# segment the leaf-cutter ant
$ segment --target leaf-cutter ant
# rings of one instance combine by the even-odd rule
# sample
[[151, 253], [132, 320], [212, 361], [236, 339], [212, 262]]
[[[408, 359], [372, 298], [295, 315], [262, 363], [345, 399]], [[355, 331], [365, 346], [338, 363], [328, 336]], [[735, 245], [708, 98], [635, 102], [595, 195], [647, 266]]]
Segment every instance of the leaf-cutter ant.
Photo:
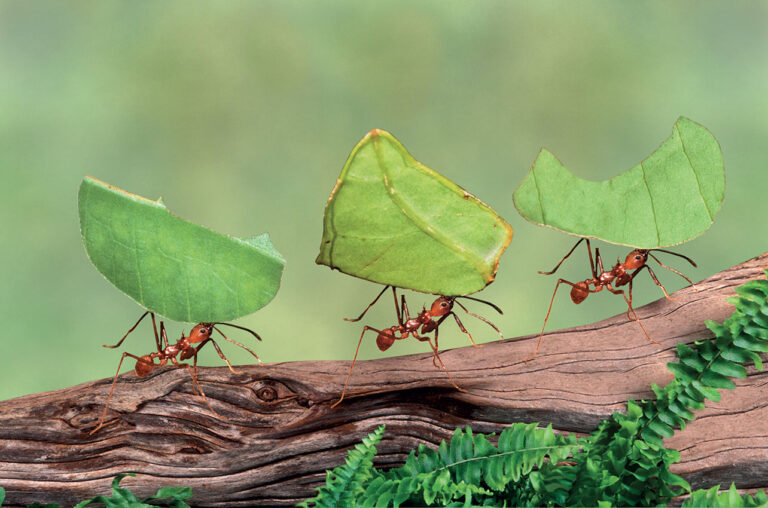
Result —
[[[229, 323], [218, 322], [200, 323], [193, 327], [188, 337], [182, 334], [175, 344], [169, 344], [163, 321], [160, 321], [160, 335], [158, 331], [154, 312], [146, 311], [138, 320], [115, 345], [103, 345], [108, 348], [117, 348], [147, 315], [151, 316], [156, 343], [157, 351], [140, 357], [127, 352], [122, 354], [99, 424], [90, 432], [91, 436], [102, 427], [123, 361], [127, 356], [136, 360], [135, 371], [138, 377], [142, 378], [148, 376], [155, 367], [166, 365], [169, 361], [176, 367], [185, 367], [190, 372], [194, 385], [213, 414], [220, 416], [211, 406], [197, 380], [197, 354], [208, 342], [212, 343], [218, 354], [227, 364], [231, 372], [238, 374], [224, 354], [212, 336], [214, 330], [218, 332], [224, 339], [243, 348], [254, 356], [261, 365], [261, 361], [256, 353], [246, 346], [229, 338], [215, 326], [220, 325], [229, 326], [249, 332], [260, 341], [262, 340], [258, 334], [250, 329]], [[179, 362], [193, 358], [193, 366]]]
[[[656, 285], [660, 287], [666, 298], [673, 300], [658, 279], [652, 269], [647, 263], [649, 256], [661, 266], [681, 276], [695, 288], [693, 282], [680, 272], [662, 263], [652, 252], [662, 252], [683, 258], [693, 266], [697, 266], [693, 260], [681, 254], [662, 249], [635, 249], [630, 252], [623, 263], [617, 259], [617, 263], [608, 271], [604, 270], [602, 259], [600, 255], [599, 248], [595, 248], [594, 260], [589, 239], [581, 238], [551, 271], [547, 272], [538, 271], [540, 274], [549, 275], [554, 274], [560, 266], [574, 251], [582, 241], [586, 241], [592, 278], [576, 283], [571, 282], [564, 279], [558, 279], [544, 322], [535, 351], [523, 361], [527, 361], [535, 356], [540, 346], [545, 327], [550, 314], [556, 293], [561, 283], [571, 286], [570, 296], [574, 304], [578, 304], [584, 301], [590, 293], [596, 293], [606, 289], [614, 294], [622, 294], [628, 306], [627, 313], [628, 319], [633, 319], [637, 322], [647, 339], [654, 344], [660, 344], [649, 336], [632, 306], [632, 290], [634, 278], [642, 271], [646, 269]], [[628, 285], [628, 294], [622, 289], [615, 288]]]
[[[330, 407], [335, 407], [343, 400], [359, 350], [364, 336], [369, 330], [377, 333], [376, 344], [381, 351], [385, 351], [393, 345], [395, 341], [405, 339], [411, 336], [420, 341], [428, 341], [433, 353], [433, 365], [444, 370], [456, 390], [465, 391], [456, 384], [439, 356], [438, 347], [438, 330], [440, 326], [449, 316], [453, 316], [460, 330], [468, 336], [473, 346], [478, 347], [483, 347], [475, 343], [471, 335], [453, 310], [454, 305], [457, 305], [468, 314], [481, 320], [490, 326], [503, 338], [502, 334], [495, 325], [483, 317], [471, 312], [457, 299], [462, 298], [487, 304], [502, 315], [501, 309], [492, 303], [469, 296], [439, 296], [427, 310], [425, 306], [417, 316], [411, 317], [407, 305], [405, 295], [401, 295], [401, 300], [399, 305], [395, 286], [386, 285], [382, 290], [357, 318], [344, 318], [351, 322], [360, 321], [371, 307], [377, 302], [387, 289], [392, 289], [397, 317], [397, 324], [388, 328], [379, 329], [364, 325], [344, 386], [340, 399]], [[434, 331], [434, 343], [431, 337], [425, 335]]]

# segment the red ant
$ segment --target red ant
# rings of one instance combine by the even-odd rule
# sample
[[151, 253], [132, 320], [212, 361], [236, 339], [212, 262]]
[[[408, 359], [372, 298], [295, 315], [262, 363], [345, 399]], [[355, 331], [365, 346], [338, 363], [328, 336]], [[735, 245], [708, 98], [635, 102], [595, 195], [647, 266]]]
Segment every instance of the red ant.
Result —
[[[365, 325], [361, 334], [354, 357], [345, 382], [341, 398], [330, 407], [335, 407], [343, 400], [359, 350], [363, 338], [366, 332], [370, 330], [378, 334], [376, 340], [377, 346], [381, 351], [385, 351], [393, 345], [395, 341], [405, 339], [412, 336], [420, 341], [428, 341], [433, 352], [433, 365], [444, 370], [454, 387], [460, 391], [465, 391], [456, 384], [441, 359], [438, 352], [438, 328], [449, 316], [453, 316], [460, 330], [468, 336], [473, 346], [478, 347], [483, 347], [475, 343], [471, 335], [453, 310], [454, 303], [468, 314], [477, 318], [491, 326], [503, 340], [503, 336], [495, 325], [483, 317], [469, 311], [457, 298], [463, 298], [487, 304], [502, 315], [503, 313], [500, 308], [490, 302], [467, 296], [439, 296], [432, 304], [429, 310], [425, 308], [416, 316], [411, 319], [407, 305], [405, 295], [401, 295], [401, 303], [399, 307], [395, 286], [387, 285], [356, 319], [345, 318], [346, 321], [355, 322], [360, 321], [367, 312], [378, 300], [388, 288], [392, 288], [398, 324], [385, 329], [378, 329]], [[424, 335], [434, 331], [434, 344], [431, 337]]]
[[[97, 427], [90, 432], [91, 435], [100, 429], [103, 425], [121, 366], [126, 356], [136, 359], [135, 371], [138, 377], [143, 378], [149, 375], [155, 367], [166, 365], [169, 361], [177, 367], [186, 367], [192, 377], [195, 386], [213, 414], [220, 417], [212, 407], [200, 386], [197, 380], [197, 354], [208, 341], [212, 343], [218, 354], [227, 364], [232, 373], [239, 374], [233, 367], [211, 335], [215, 329], [224, 339], [241, 347], [253, 355], [261, 365], [261, 361], [256, 353], [244, 345], [228, 338], [216, 325], [224, 325], [240, 329], [249, 332], [260, 341], [262, 340], [258, 334], [250, 329], [229, 323], [218, 322], [200, 323], [193, 327], [189, 336], [185, 337], [183, 333], [175, 344], [169, 344], [163, 320], [160, 324], [160, 335], [158, 333], [154, 312], [146, 311], [118, 343], [112, 346], [108, 345], [102, 347], [117, 348], [148, 314], [151, 316], [156, 342], [157, 351], [140, 357], [126, 352], [122, 354], [101, 419]], [[194, 359], [192, 368], [189, 364], [179, 362], [190, 358]], [[164, 340], [161, 346], [160, 336]], [[178, 361], [175, 356], [180, 356]]]
[[[696, 263], [686, 256], [663, 249], [635, 249], [630, 252], [622, 264], [618, 258], [616, 263], [610, 271], [604, 271], [602, 259], [599, 252], [599, 248], [595, 248], [595, 256], [594, 261], [589, 239], [581, 238], [561, 260], [552, 271], [546, 272], [539, 271], [540, 274], [549, 275], [554, 274], [563, 262], [569, 257], [582, 241], [586, 240], [592, 278], [581, 282], [575, 283], [559, 278], [534, 352], [523, 361], [527, 361], [535, 356], [540, 346], [545, 326], [549, 317], [556, 293], [561, 283], [565, 283], [571, 286], [570, 296], [574, 304], [578, 304], [584, 301], [590, 293], [600, 292], [604, 288], [614, 294], [622, 294], [628, 306], [627, 313], [628, 319], [632, 319], [630, 312], [650, 342], [661, 345], [651, 338], [642, 325], [632, 306], [632, 292], [633, 280], [643, 269], [647, 269], [652, 279], [662, 290], [666, 298], [673, 300], [660, 282], [647, 262], [649, 256], [655, 260], [661, 266], [681, 276], [695, 288], [693, 282], [687, 277], [678, 271], [663, 264], [651, 251], [656, 251], [674, 255], [684, 259], [696, 267]], [[621, 289], [615, 288], [628, 285], [628, 295]], [[628, 270], [634, 270], [631, 274]], [[589, 288], [594, 285], [594, 289]]]

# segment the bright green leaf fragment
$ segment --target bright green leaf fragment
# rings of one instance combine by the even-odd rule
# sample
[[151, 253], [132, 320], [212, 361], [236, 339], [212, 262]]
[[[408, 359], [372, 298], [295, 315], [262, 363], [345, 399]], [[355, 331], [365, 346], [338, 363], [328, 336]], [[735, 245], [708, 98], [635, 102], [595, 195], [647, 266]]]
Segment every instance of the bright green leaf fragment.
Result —
[[82, 238], [88, 256], [97, 269], [119, 289], [146, 308], [173, 320], [185, 322], [205, 322], [228, 321], [253, 312], [270, 302], [277, 292], [285, 262], [265, 234], [253, 239], [244, 240], [219, 233], [172, 215], [160, 200], [153, 202], [87, 176], [82, 182], [79, 193], [79, 208]]
[[323, 239], [316, 262], [366, 280], [423, 292], [451, 296], [469, 294], [480, 290], [494, 280], [500, 257], [512, 238], [512, 228], [492, 209], [454, 183], [415, 160], [390, 133], [375, 128], [363, 138], [352, 151], [336, 183], [325, 210]]
[[529, 173], [514, 193], [513, 198], [518, 212], [531, 222], [578, 236], [600, 239], [612, 243], [647, 249], [676, 245], [690, 240], [700, 235], [709, 228], [723, 201], [725, 185], [725, 173], [720, 147], [713, 135], [704, 127], [682, 116], [674, 125], [672, 135], [652, 154], [637, 166], [606, 181], [594, 182], [584, 180], [570, 173], [555, 156], [543, 148]]

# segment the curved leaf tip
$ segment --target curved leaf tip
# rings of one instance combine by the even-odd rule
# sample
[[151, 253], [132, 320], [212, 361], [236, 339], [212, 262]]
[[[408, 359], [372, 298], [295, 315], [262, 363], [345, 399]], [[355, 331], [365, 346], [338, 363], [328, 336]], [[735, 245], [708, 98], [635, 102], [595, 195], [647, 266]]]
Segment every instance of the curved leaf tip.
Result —
[[255, 311], [269, 303], [278, 290], [285, 261], [276, 250], [266, 234], [249, 240], [243, 240], [219, 233], [172, 215], [160, 199], [152, 201], [86, 176], [80, 187], [78, 200], [82, 239], [87, 255], [99, 272], [119, 289], [146, 308], [173, 320], [189, 322], [229, 321]]
[[415, 160], [395, 137], [381, 129], [373, 129], [367, 133], [351, 152], [331, 194], [325, 210], [323, 237], [316, 262], [364, 279], [423, 292], [447, 295], [461, 295], [479, 291], [494, 279], [500, 257], [511, 240], [512, 228], [491, 208], [451, 181]]
[[576, 177], [549, 151], [542, 148], [527, 176], [514, 192], [513, 199], [518, 212], [529, 221], [578, 236], [600, 239], [612, 243], [639, 248], [658, 248], [676, 245], [690, 240], [700, 235], [710, 227], [722, 204], [725, 186], [725, 173], [720, 145], [706, 128], [684, 117], [680, 117], [674, 126], [672, 135], [652, 154], [638, 165], [606, 181], [592, 182]]

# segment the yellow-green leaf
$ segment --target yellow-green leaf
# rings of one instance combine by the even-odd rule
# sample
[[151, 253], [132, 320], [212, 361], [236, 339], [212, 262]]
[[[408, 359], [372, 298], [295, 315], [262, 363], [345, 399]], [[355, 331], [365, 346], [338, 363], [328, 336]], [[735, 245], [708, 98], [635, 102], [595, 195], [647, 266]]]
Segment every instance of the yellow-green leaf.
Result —
[[425, 292], [450, 296], [467, 294], [478, 291], [494, 280], [500, 256], [512, 238], [512, 229], [495, 211], [454, 183], [415, 160], [390, 133], [375, 128], [363, 138], [352, 151], [336, 183], [325, 210], [323, 237], [317, 262], [351, 275], [379, 283]]

